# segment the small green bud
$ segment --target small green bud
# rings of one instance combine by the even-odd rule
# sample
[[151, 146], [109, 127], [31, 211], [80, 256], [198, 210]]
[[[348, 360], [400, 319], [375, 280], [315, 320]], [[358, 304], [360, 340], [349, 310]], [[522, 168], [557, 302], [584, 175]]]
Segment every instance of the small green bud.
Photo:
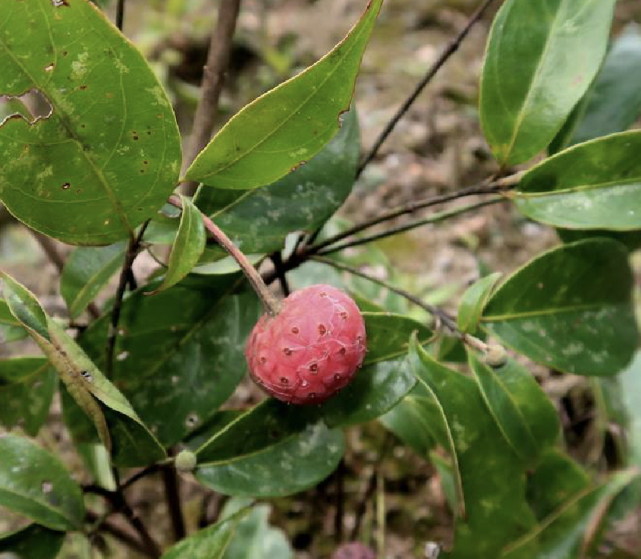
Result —
[[504, 347], [500, 345], [496, 344], [490, 344], [485, 355], [485, 363], [491, 367], [496, 368], [502, 367], [507, 363], [508, 355]]
[[188, 450], [183, 450], [176, 456], [175, 461], [175, 466], [178, 471], [184, 473], [193, 471], [197, 464], [197, 459], [196, 455], [192, 452]]

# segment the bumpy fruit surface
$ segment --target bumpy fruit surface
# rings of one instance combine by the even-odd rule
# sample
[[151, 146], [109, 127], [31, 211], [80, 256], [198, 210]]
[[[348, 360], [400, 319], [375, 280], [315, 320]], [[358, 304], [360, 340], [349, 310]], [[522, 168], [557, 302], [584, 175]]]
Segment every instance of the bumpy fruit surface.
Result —
[[282, 308], [276, 317], [264, 315], [255, 326], [249, 338], [246, 348], [246, 356], [251, 376], [267, 393], [285, 402], [297, 404], [317, 404], [323, 402], [343, 388], [351, 381], [364, 359], [366, 351], [366, 336], [364, 320], [356, 304], [347, 294], [329, 285], [319, 284], [295, 292], [283, 301]]

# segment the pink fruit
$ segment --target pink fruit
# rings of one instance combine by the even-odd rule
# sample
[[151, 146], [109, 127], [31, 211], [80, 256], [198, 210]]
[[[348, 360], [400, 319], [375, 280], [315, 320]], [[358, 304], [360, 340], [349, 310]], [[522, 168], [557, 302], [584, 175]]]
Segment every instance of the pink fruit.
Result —
[[295, 292], [284, 300], [279, 314], [274, 318], [264, 314], [252, 330], [246, 348], [246, 357], [251, 376], [267, 393], [285, 402], [297, 404], [317, 404], [326, 400], [343, 388], [349, 383], [364, 360], [366, 349], [366, 332], [363, 318], [356, 304], [347, 294], [329, 285], [319, 284]]
[[370, 548], [359, 542], [353, 542], [344, 544], [337, 548], [331, 559], [375, 559], [375, 554]]

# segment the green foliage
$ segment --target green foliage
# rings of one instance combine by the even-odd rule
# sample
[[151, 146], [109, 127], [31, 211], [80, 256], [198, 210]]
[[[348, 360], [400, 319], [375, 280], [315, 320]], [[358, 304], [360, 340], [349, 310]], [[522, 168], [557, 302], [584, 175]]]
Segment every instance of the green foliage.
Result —
[[484, 277], [478, 280], [467, 289], [461, 298], [457, 316], [458, 327], [461, 332], [468, 333], [474, 333], [476, 330], [481, 319], [483, 309], [493, 289], [500, 277], [501, 273], [495, 273]]
[[24, 528], [7, 534], [0, 535], [0, 557], [6, 554], [10, 557], [16, 557], [20, 559], [40, 559], [44, 557], [55, 557], [62, 546], [65, 536], [64, 532], [52, 530], [36, 524], [32, 524]]

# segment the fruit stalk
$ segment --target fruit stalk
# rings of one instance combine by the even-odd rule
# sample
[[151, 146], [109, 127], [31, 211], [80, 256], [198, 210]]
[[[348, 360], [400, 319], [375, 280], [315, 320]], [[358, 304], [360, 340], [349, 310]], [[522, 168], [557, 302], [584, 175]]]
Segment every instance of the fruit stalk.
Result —
[[[202, 219], [205, 227], [208, 231], [218, 243], [238, 264], [254, 290], [260, 298], [266, 313], [273, 317], [277, 315], [279, 311], [279, 303], [271, 293], [260, 275], [244, 254], [232, 242], [224, 232], [207, 216], [201, 213]], [[178, 196], [171, 196], [168, 201], [172, 205], [182, 210], [182, 205]]]

